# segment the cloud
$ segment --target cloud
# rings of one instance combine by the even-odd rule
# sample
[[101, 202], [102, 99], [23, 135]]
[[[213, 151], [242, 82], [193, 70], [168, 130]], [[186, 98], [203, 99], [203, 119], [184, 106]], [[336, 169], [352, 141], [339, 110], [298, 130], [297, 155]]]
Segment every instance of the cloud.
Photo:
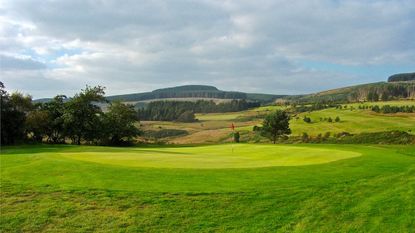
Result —
[[34, 60], [30, 58], [21, 57], [17, 57], [2, 55], [0, 53], [0, 70], [4, 71], [11, 70], [18, 70], [16, 71], [23, 70], [34, 70], [45, 69], [46, 67], [44, 63]]
[[[289, 94], [310, 92], [359, 83], [385, 80], [392, 72], [411, 71], [409, 67], [415, 67], [415, 16], [415, 5], [411, 0], [345, 1], [324, 0], [300, 1], [224, 1], [220, 0], [184, 1], [117, 1], [113, 0], [97, 1], [54, 1], [4, 0], [0, 7], [0, 47], [7, 58], [2, 58], [8, 66], [7, 75], [38, 77], [38, 82], [44, 83], [44, 91], [51, 92], [48, 85], [52, 85], [56, 94], [71, 93], [87, 84], [107, 86], [108, 95], [151, 90], [155, 88], [185, 84], [213, 84], [222, 89]], [[35, 91], [32, 86], [9, 78], [10, 87], [17, 87], [28, 92]], [[41, 86], [35, 92], [41, 93]]]

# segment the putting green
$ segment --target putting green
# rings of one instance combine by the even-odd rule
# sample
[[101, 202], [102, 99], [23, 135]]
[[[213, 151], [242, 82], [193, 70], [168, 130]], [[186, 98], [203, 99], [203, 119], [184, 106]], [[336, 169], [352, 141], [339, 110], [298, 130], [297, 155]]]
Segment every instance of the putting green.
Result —
[[63, 152], [58, 154], [66, 158], [103, 164], [136, 167], [169, 168], [193, 168], [200, 169], [204, 168], [208, 169], [215, 168], [244, 168], [259, 167], [282, 166], [299, 166], [326, 163], [356, 157], [361, 155], [360, 153], [348, 151], [315, 147], [311, 148], [309, 147], [278, 145], [266, 145], [238, 144], [234, 145], [226, 144], [224, 145], [190, 147], [173, 147], [151, 148], [134, 148], [106, 151], [70, 152]]

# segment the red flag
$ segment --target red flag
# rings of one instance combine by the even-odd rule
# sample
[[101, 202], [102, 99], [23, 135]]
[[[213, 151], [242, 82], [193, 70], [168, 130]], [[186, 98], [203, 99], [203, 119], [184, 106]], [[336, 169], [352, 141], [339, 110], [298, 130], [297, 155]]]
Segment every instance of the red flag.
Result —
[[232, 123], [230, 127], [234, 132], [235, 127], [236, 126]]

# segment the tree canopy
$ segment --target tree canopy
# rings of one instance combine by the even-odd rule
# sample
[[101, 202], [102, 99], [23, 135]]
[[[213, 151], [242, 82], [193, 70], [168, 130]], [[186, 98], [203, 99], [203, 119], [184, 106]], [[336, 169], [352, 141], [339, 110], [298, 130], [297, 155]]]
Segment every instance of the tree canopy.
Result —
[[282, 136], [291, 134], [291, 131], [289, 127], [289, 123], [290, 117], [285, 111], [279, 110], [276, 111], [266, 116], [263, 122], [261, 130], [262, 135], [268, 138], [275, 144], [277, 139]]
[[4, 87], [3, 83], [0, 82], [1, 104], [1, 144], [5, 145], [31, 141], [34, 142], [65, 143], [69, 138], [73, 144], [87, 143], [92, 144], [115, 145], [124, 145], [130, 143], [135, 137], [139, 135], [139, 131], [135, 126], [137, 119], [137, 113], [132, 106], [116, 102], [110, 105], [107, 112], [103, 112], [97, 103], [106, 101], [104, 97], [104, 88], [99, 86], [93, 87], [88, 86], [72, 98], [68, 99], [64, 96], [60, 95], [56, 96], [52, 101], [44, 103], [33, 104], [31, 96], [16, 93], [8, 94]]

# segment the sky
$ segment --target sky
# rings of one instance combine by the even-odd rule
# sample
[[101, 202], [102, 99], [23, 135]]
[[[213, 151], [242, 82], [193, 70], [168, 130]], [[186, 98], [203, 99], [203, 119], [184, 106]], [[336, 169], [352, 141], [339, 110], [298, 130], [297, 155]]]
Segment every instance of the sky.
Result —
[[283, 94], [301, 94], [363, 83], [383, 81], [392, 74], [415, 71], [415, 0], [348, 0], [296, 0], [245, 0], [233, 1], [227, 0], [167, 1], [107, 0], [69, 0], [65, 1], [51, 0], [36, 1], [30, 0], [0, 0], [0, 79], [9, 91], [18, 91], [30, 94], [35, 98], [52, 97], [58, 94], [72, 95], [87, 85], [105, 85], [107, 95], [142, 92], [165, 87], [192, 84], [213, 85], [223, 90]]

